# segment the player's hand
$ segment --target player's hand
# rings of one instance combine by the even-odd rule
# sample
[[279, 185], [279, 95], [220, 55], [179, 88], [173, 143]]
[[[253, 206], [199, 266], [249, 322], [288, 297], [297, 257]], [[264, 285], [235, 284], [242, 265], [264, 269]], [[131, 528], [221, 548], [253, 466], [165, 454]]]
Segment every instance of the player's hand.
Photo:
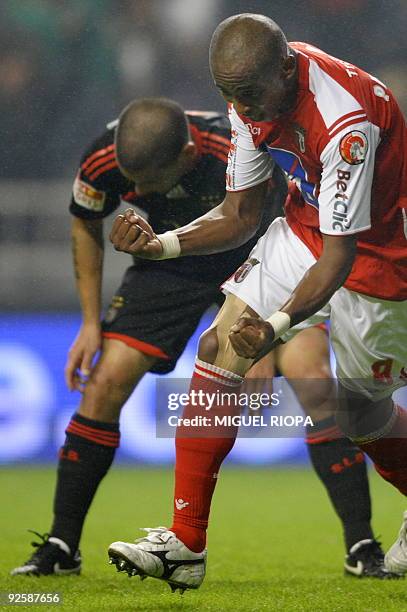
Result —
[[229, 338], [234, 349], [239, 356], [252, 359], [261, 357], [267, 353], [271, 349], [274, 339], [274, 331], [272, 325], [266, 321], [253, 317], [242, 317], [231, 327]]
[[100, 324], [93, 325], [83, 325], [80, 330], [68, 353], [68, 357], [65, 368], [65, 378], [67, 386], [71, 391], [76, 390], [83, 392], [87, 381], [91, 373], [93, 360], [97, 352], [101, 349], [102, 339]]
[[110, 240], [117, 251], [125, 252], [141, 258], [152, 259], [159, 258], [162, 254], [162, 246], [152, 228], [144, 218], [137, 214], [131, 209], [127, 209], [123, 215], [118, 215], [115, 220], [109, 236]]

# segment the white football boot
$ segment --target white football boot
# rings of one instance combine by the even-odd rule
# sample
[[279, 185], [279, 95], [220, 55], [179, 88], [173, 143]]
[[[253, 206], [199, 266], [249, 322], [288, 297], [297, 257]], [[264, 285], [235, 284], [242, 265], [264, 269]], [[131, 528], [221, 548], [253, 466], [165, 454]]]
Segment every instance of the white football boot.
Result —
[[400, 575], [403, 575], [407, 573], [407, 511], [405, 511], [403, 515], [403, 522], [399, 532], [399, 535], [396, 541], [391, 547], [385, 555], [384, 564], [387, 570]]
[[151, 577], [163, 580], [169, 584], [173, 593], [178, 587], [182, 593], [187, 589], [197, 589], [203, 581], [205, 574], [207, 553], [206, 549], [199, 553], [193, 552], [178, 539], [173, 532], [164, 527], [142, 529], [149, 535], [134, 541], [136, 543], [129, 543], [118, 541], [111, 544], [108, 550], [109, 562], [116, 565], [117, 571], [126, 571], [129, 576], [139, 575], [142, 580], [147, 577]]

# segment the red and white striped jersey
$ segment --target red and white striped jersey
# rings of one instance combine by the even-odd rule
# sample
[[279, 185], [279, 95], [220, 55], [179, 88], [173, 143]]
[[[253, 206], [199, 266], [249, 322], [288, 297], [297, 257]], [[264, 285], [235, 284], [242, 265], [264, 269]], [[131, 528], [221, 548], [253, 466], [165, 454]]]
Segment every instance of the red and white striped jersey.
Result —
[[304, 43], [290, 43], [291, 48], [297, 52], [299, 75], [299, 92], [295, 109], [271, 122], [256, 122], [236, 112], [232, 104], [229, 109], [232, 131], [227, 177], [227, 191], [237, 191], [253, 186], [267, 179], [275, 162], [286, 172], [290, 184], [286, 207], [287, 222], [318, 259], [322, 251], [322, 234], [339, 235], [358, 233], [358, 248], [355, 263], [345, 285], [348, 289], [382, 299], [407, 300], [407, 132], [404, 118], [391, 92], [384, 84], [362, 70]]

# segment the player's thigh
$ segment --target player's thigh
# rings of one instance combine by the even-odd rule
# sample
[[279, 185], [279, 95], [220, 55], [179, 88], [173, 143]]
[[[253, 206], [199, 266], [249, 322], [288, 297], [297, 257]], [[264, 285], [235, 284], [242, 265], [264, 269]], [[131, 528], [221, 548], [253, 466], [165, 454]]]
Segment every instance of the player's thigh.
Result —
[[321, 378], [332, 378], [333, 375], [331, 370], [330, 361], [329, 339], [327, 329], [323, 326], [315, 325], [297, 333], [292, 339], [287, 342], [276, 347], [274, 352], [276, 365], [284, 377], [292, 379]]
[[331, 340], [337, 363], [337, 375], [344, 387], [370, 398], [375, 402], [383, 398], [390, 397], [395, 390], [407, 384], [407, 302], [394, 302], [373, 298], [341, 288], [331, 299]]
[[292, 339], [276, 348], [275, 353], [276, 364], [281, 374], [288, 380], [305, 412], [312, 417], [314, 421], [319, 421], [334, 415], [337, 408], [337, 400], [336, 385], [330, 365], [330, 355], [328, 335], [326, 329], [320, 326], [313, 326], [300, 332]]
[[315, 263], [315, 259], [308, 249], [291, 230], [284, 218], [278, 218], [270, 226], [266, 233], [260, 239], [250, 254], [246, 262], [223, 284], [223, 288], [226, 293], [235, 295], [257, 312], [262, 318], [266, 319], [286, 302], [295, 288], [309, 268]]
[[109, 422], [117, 420], [123, 405], [130, 395], [139, 381], [155, 362], [156, 358], [143, 353], [120, 340], [104, 339], [100, 357], [92, 372], [84, 392], [79, 411], [83, 416]]

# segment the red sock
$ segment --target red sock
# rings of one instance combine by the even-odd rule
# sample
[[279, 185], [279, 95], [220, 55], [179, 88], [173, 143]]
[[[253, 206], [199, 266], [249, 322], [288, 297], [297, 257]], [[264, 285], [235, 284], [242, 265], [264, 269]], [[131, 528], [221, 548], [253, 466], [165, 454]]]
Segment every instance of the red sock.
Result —
[[407, 411], [396, 405], [397, 416], [390, 432], [383, 437], [371, 442], [357, 444], [373, 460], [376, 471], [386, 480], [399, 489], [402, 494], [407, 495]]
[[[183, 418], [190, 418], [199, 415], [212, 419], [212, 425], [199, 428], [181, 426], [177, 428], [174, 507], [174, 520], [171, 529], [186, 546], [197, 553], [205, 549], [207, 528], [211, 502], [219, 469], [224, 459], [233, 447], [238, 428], [234, 426], [215, 426], [213, 416], [231, 416], [238, 413], [235, 402], [223, 402], [219, 396], [224, 393], [229, 395], [239, 392], [242, 378], [231, 372], [197, 360], [190, 388], [190, 404], [184, 409]], [[204, 407], [209, 404], [201, 397], [198, 405], [192, 405], [194, 391], [198, 393], [216, 394], [216, 400], [210, 410], [205, 411]]]

